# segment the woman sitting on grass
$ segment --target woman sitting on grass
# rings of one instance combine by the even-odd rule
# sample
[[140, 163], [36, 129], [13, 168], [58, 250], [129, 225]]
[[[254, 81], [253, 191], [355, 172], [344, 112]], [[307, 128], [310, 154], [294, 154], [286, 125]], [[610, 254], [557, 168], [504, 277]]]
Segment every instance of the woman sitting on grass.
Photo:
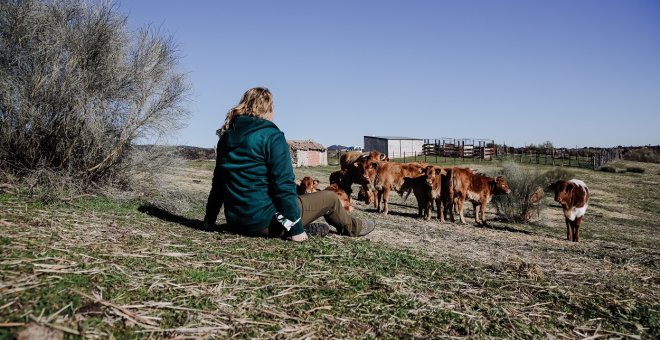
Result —
[[336, 228], [338, 233], [351, 236], [363, 236], [374, 230], [374, 222], [352, 218], [344, 209], [336, 193], [328, 190], [297, 196], [295, 178], [290, 157], [289, 147], [283, 134], [273, 122], [273, 98], [271, 92], [265, 88], [258, 87], [246, 91], [239, 104], [228, 112], [224, 124], [219, 133], [216, 164], [204, 220], [205, 229], [213, 228], [223, 202], [225, 215], [230, 231], [247, 236], [283, 237], [295, 241], [305, 241], [309, 235], [324, 236], [328, 233], [328, 225], [324, 223], [310, 223], [323, 215], [327, 222]]

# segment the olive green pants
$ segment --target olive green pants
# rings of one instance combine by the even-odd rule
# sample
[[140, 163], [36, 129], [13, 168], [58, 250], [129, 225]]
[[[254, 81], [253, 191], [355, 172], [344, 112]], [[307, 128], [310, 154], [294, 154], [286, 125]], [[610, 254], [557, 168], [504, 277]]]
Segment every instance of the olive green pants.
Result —
[[[304, 226], [308, 225], [323, 216], [328, 223], [336, 228], [338, 233], [342, 235], [357, 237], [362, 229], [362, 221], [351, 217], [345, 209], [335, 192], [326, 190], [313, 193], [305, 194], [298, 196], [299, 200], [299, 207], [301, 211], [301, 220]], [[234, 232], [248, 236], [281, 237], [286, 231], [280, 223], [275, 218], [269, 227], [259, 231], [248, 233], [244, 233], [238, 227]]]
[[301, 212], [302, 223], [306, 226], [322, 216], [324, 217], [328, 224], [336, 228], [339, 234], [347, 235], [357, 237], [362, 229], [362, 221], [352, 217], [349, 214], [344, 208], [340, 200], [335, 192], [328, 190], [323, 190], [318, 192], [307, 194], [299, 195], [299, 204]]

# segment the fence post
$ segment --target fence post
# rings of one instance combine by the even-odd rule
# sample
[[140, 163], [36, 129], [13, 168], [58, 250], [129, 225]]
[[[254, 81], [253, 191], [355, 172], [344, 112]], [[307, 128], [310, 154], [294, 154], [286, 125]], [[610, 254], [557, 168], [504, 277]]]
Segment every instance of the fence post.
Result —
[[555, 166], [555, 150], [553, 147], [552, 152], [552, 165]]
[[406, 162], [406, 158], [405, 154], [407, 153], [403, 152], [403, 162], [405, 163]]

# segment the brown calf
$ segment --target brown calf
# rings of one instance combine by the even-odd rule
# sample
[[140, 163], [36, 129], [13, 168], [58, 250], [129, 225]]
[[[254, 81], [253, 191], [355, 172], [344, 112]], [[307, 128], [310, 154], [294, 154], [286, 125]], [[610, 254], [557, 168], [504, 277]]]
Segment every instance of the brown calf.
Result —
[[[466, 223], [463, 212], [464, 204], [466, 198], [472, 202], [475, 214], [475, 220], [477, 224], [482, 223], [486, 225], [485, 214], [486, 207], [494, 195], [499, 194], [509, 194], [511, 190], [505, 178], [501, 176], [494, 178], [473, 173], [470, 169], [460, 168], [456, 167], [452, 169], [451, 186], [452, 195], [457, 205], [461, 223]], [[479, 218], [479, 210], [480, 208], [481, 222]]]
[[333, 191], [336, 193], [340, 200], [344, 209], [348, 211], [349, 212], [353, 210], [353, 206], [352, 208], [349, 198], [349, 197], [344, 190], [340, 189], [337, 184], [331, 184], [328, 186], [323, 190], [328, 190]]
[[549, 186], [555, 192], [555, 199], [562, 207], [567, 230], [567, 240], [575, 242], [579, 242], [579, 228], [587, 209], [590, 196], [589, 190], [585, 182], [576, 179], [572, 179], [568, 181], [558, 181]]
[[376, 196], [375, 205], [377, 210], [381, 212], [381, 199], [383, 203], [383, 214], [388, 214], [388, 208], [389, 194], [391, 190], [399, 190], [403, 184], [405, 177], [416, 177], [422, 174], [422, 170], [428, 165], [421, 163], [396, 163], [381, 161], [368, 160], [364, 165], [365, 182], [369, 183], [369, 188], [376, 192]]
[[331, 174], [330, 183], [337, 183], [339, 187], [345, 191], [349, 197], [349, 200], [352, 192], [352, 185], [356, 183], [360, 184], [366, 194], [364, 199], [368, 205], [373, 199], [373, 193], [368, 190], [367, 185], [364, 180], [364, 168], [363, 164], [368, 160], [388, 161], [390, 159], [387, 156], [379, 152], [363, 152], [351, 151], [344, 154], [340, 157], [340, 171]]
[[320, 190], [319, 187], [319, 180], [314, 179], [308, 176], [306, 176], [298, 183], [297, 188], [297, 194], [300, 195], [308, 193], [312, 193]]
[[447, 169], [437, 166], [429, 165], [422, 169], [422, 175], [414, 178], [406, 177], [405, 176], [403, 186], [399, 189], [399, 193], [407, 192], [407, 197], [412, 190], [417, 199], [418, 205], [418, 214], [428, 220], [430, 219], [434, 201], [438, 212], [438, 218], [442, 224], [444, 221], [444, 212], [447, 200], [442, 193], [447, 191], [446, 186], [443, 190], [443, 178], [447, 178]]

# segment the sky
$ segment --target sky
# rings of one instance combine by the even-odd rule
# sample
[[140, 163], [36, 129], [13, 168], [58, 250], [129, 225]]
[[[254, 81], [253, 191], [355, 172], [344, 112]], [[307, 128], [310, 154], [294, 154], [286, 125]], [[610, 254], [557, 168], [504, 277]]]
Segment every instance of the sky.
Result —
[[122, 0], [117, 3], [120, 12], [128, 16], [129, 29], [133, 30], [150, 25], [173, 37], [180, 52], [180, 70], [188, 74], [192, 89], [188, 104], [191, 114], [186, 126], [166, 143], [213, 148], [217, 141], [216, 131], [247, 89], [258, 86], [268, 87], [274, 95], [276, 123], [289, 139], [314, 140], [324, 145], [362, 146], [364, 136], [399, 136], [428, 139], [444, 137], [490, 139], [501, 145], [522, 146], [550, 141], [557, 147], [660, 145], [660, 0], [584, 0], [522, 1], [511, 0], [419, 1], [359, 0], [306, 1]]

